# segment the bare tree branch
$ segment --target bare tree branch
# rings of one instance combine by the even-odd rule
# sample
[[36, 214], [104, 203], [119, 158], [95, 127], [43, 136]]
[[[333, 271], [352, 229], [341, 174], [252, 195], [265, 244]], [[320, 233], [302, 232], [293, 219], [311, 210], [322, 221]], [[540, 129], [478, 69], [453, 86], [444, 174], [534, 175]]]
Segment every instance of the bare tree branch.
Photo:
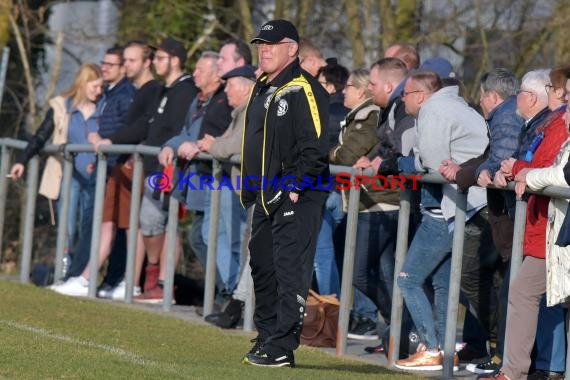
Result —
[[238, 6], [240, 17], [242, 21], [242, 25], [244, 28], [244, 35], [248, 37], [253, 35], [254, 33], [253, 29], [252, 14], [247, 0], [238, 0]]
[[353, 63], [355, 67], [361, 67], [364, 63], [364, 46], [362, 36], [360, 32], [361, 28], [359, 13], [359, 3], [354, 0], [344, 0], [344, 6], [348, 19], [348, 35], [352, 49], [352, 53]]
[[202, 34], [196, 39], [194, 43], [188, 51], [187, 57], [191, 57], [207, 40], [212, 34], [215, 29], [219, 24], [219, 22], [214, 16], [209, 23], [205, 28]]
[[32, 74], [26, 50], [23, 39], [16, 21], [11, 13], [9, 19], [18, 47], [24, 72], [28, 94], [30, 113], [32, 124], [35, 128], [36, 122], [36, 105], [35, 98], [36, 100], [34, 85], [33, 81]]

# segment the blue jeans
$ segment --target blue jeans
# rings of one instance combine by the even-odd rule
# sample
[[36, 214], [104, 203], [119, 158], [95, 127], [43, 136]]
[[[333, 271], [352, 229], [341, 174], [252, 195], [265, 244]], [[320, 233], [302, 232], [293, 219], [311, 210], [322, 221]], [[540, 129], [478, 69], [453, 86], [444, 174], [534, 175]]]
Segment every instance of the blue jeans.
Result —
[[378, 314], [376, 306], [368, 297], [357, 288], [354, 288], [354, 297], [352, 309], [351, 313], [357, 316], [366, 317], [372, 321], [377, 322], [378, 318]]
[[240, 261], [243, 238], [246, 226], [246, 212], [241, 206], [238, 198], [233, 190], [223, 187], [219, 190], [206, 190], [204, 210], [204, 218], [202, 226], [202, 237], [205, 244], [208, 245], [209, 233], [210, 214], [211, 196], [213, 191], [221, 191], [220, 208], [220, 215], [218, 227], [217, 244], [217, 267], [224, 289], [231, 293], [237, 284], [240, 270]]
[[340, 193], [336, 192], [331, 192], [327, 198], [323, 212], [323, 217], [318, 237], [314, 265], [315, 274], [320, 294], [336, 294], [340, 299], [340, 283], [338, 269], [335, 257], [335, 250], [333, 237], [335, 229], [341, 222], [344, 216], [342, 209], [342, 201]]
[[[449, 232], [447, 223], [444, 219], [434, 218], [428, 214], [424, 214], [411, 244], [404, 264], [397, 280], [407, 307], [422, 340], [426, 345], [428, 349], [435, 349], [444, 341], [449, 287], [452, 241], [453, 234]], [[437, 333], [431, 305], [423, 288], [427, 278], [431, 277], [434, 292], [435, 314], [437, 321]]]
[[535, 343], [536, 349], [535, 368], [542, 370], [560, 372], [565, 372], [566, 343], [565, 322], [565, 317], [566, 311], [560, 304], [552, 307], [546, 307], [546, 297], [543, 295], [539, 308], [539, 317], [537, 327], [536, 341]]
[[394, 255], [397, 235], [397, 227], [398, 211], [388, 211], [386, 212], [364, 212], [358, 214], [357, 236], [355, 252], [354, 273], [354, 285], [375, 303], [386, 324], [390, 325], [392, 292], [394, 273], [395, 259]]
[[95, 192], [96, 172], [94, 172], [87, 181], [83, 179], [78, 181], [79, 185], [80, 212], [79, 235], [79, 240], [73, 252], [73, 257], [71, 267], [67, 276], [74, 277], [81, 275], [83, 271], [89, 262], [91, 246], [91, 242], [93, 222], [94, 204]]
[[[66, 251], [67, 252], [73, 249], [76, 240], [78, 215], [80, 190], [81, 189], [79, 181], [74, 177], [72, 176], [71, 182], [70, 197], [68, 217], [67, 226], [67, 236]], [[61, 216], [62, 198], [60, 197], [57, 201], [56, 207], [58, 215]], [[81, 221], [81, 214], [79, 218]]]

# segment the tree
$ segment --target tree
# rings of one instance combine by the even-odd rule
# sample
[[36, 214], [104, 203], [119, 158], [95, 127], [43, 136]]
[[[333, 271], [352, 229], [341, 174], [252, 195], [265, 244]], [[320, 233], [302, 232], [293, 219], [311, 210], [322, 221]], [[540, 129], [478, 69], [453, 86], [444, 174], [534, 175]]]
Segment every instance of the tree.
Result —
[[0, 0], [0, 51], [6, 46], [9, 40], [10, 33], [9, 30], [10, 30], [8, 16], [11, 12], [12, 4], [12, 0]]

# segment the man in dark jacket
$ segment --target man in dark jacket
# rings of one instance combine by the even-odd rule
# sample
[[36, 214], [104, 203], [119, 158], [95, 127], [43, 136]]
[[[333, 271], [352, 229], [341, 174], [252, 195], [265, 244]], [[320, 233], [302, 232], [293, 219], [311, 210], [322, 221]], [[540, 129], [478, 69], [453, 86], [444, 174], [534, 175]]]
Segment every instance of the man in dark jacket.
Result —
[[290, 22], [285, 20], [272, 20], [262, 26], [258, 35], [250, 42], [258, 44], [259, 64], [264, 73], [255, 85], [247, 108], [242, 153], [241, 203], [246, 207], [254, 206], [251, 239], [249, 245], [256, 300], [254, 319], [258, 333], [254, 346], [244, 358], [242, 363], [270, 367], [294, 366], [293, 352], [299, 345], [313, 265], [317, 236], [320, 226], [323, 207], [327, 192], [318, 189], [329, 179], [327, 152], [328, 96], [320, 84], [300, 67], [298, 57], [298, 32]]
[[119, 47], [113, 47], [106, 51], [103, 61], [101, 61], [101, 68], [105, 85], [102, 97], [99, 103], [101, 114], [99, 121], [100, 126], [99, 133], [101, 137], [106, 138], [126, 124], [130, 105], [133, 97], [136, 90], [125, 75], [125, 70], [123, 66], [123, 48]]
[[[135, 123], [126, 128], [121, 129], [110, 138], [113, 143], [133, 144], [142, 142], [146, 145], [153, 146], [160, 146], [169, 139], [179, 134], [183, 126], [185, 116], [191, 102], [195, 97], [198, 91], [191, 76], [184, 73], [183, 69], [187, 53], [182, 43], [167, 36], [160, 44], [154, 56], [153, 65], [157, 74], [164, 77], [165, 85], [147, 120], [140, 123]], [[159, 280], [159, 261], [165, 257], [166, 251], [163, 247], [165, 242], [165, 230], [167, 222], [167, 213], [163, 208], [162, 201], [154, 199], [153, 195], [154, 191], [151, 174], [160, 168], [154, 156], [144, 156], [143, 161], [143, 167], [145, 175], [145, 189], [141, 206], [140, 219], [140, 225], [143, 236], [149, 264], [146, 268], [146, 277], [143, 295], [136, 299], [148, 302], [161, 302], [163, 294], [162, 284]], [[164, 279], [165, 271], [164, 265], [160, 270], [160, 279]]]

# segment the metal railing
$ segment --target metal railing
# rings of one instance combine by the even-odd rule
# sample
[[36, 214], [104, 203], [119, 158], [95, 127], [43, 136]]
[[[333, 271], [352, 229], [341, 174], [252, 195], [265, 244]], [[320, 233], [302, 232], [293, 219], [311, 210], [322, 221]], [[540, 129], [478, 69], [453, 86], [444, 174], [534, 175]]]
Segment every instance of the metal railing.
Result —
[[[450, 379], [453, 375], [453, 355], [455, 348], [467, 199], [467, 191], [457, 190], [451, 266], [451, 271], [444, 350], [443, 376]], [[343, 264], [339, 318], [336, 351], [338, 356], [346, 354], [347, 338], [350, 310], [352, 306], [354, 260], [360, 196], [360, 187], [353, 184], [349, 191], [348, 209]], [[93, 223], [93, 237], [100, 235], [105, 184], [106, 154], [134, 154], [133, 184], [139, 184], [143, 181], [142, 155], [158, 155], [160, 148], [141, 145], [107, 145], [101, 147], [98, 156], [95, 203]], [[64, 163], [62, 186], [62, 211], [58, 223], [55, 269], [55, 278], [61, 275], [67, 225], [67, 214], [73, 164], [73, 153], [93, 151], [93, 146], [68, 144], [62, 146], [50, 145], [45, 147], [44, 153], [63, 153]], [[38, 182], [39, 160], [37, 156], [31, 159], [27, 166], [25, 217], [20, 268], [20, 282], [29, 283], [35, 210]], [[213, 311], [215, 291], [217, 234], [220, 206], [220, 193], [213, 190], [212, 196], [204, 296], [204, 317]], [[173, 284], [175, 268], [175, 247], [178, 224], [178, 201], [172, 197], [169, 203], [167, 233], [167, 253], [163, 311], [170, 311], [173, 297]], [[411, 209], [412, 189], [401, 190], [395, 258], [395, 279], [402, 268], [408, 248], [409, 225]], [[1, 157], [0, 170], [0, 250], [2, 253], [2, 232], [4, 228], [10, 149], [21, 150], [26, 146], [26, 142], [5, 138], [0, 140]], [[399, 352], [401, 326], [403, 310], [403, 299], [399, 288], [394, 280], [388, 360], [389, 366], [393, 366]], [[522, 245], [526, 220], [526, 201], [517, 198], [516, 205], [510, 280], [514, 279], [522, 260]], [[126, 302], [131, 303], [134, 284], [134, 266], [137, 238], [137, 228], [129, 228], [126, 275]], [[95, 297], [100, 239], [92, 238], [90, 257], [90, 276], [88, 296]], [[141, 186], [133, 185], [130, 216], [130, 226], [137, 226], [141, 196]], [[570, 198], [570, 188], [550, 186], [536, 193], [551, 197]], [[222, 176], [221, 163], [207, 154], [200, 154], [196, 159], [212, 161], [214, 184], [216, 188]], [[244, 330], [252, 331], [253, 299], [246, 301]], [[331, 174], [344, 172], [371, 176], [371, 172], [358, 172], [350, 167], [331, 165]], [[449, 183], [438, 174], [427, 174], [419, 181], [442, 184]], [[239, 163], [238, 157], [227, 162]], [[514, 186], [510, 184], [508, 189], [513, 190]]]
[[[92, 233], [93, 237], [100, 236], [106, 177], [107, 154], [132, 154], [134, 159], [132, 184], [141, 184], [143, 179], [142, 155], [157, 156], [161, 148], [141, 145], [102, 145], [97, 156], [96, 184]], [[93, 145], [86, 145], [68, 144], [64, 145], [47, 145], [42, 152], [49, 154], [60, 153], [63, 157], [63, 171], [61, 195], [61, 212], [58, 218], [54, 278], [62, 278], [62, 260], [64, 255], [66, 242], [68, 215], [73, 167], [73, 154], [81, 152], [93, 152]], [[22, 249], [20, 257], [20, 282], [28, 283], [32, 258], [33, 233], [39, 173], [39, 157], [35, 156], [27, 163], [25, 218]], [[210, 226], [210, 243], [208, 247], [205, 284], [204, 317], [213, 312], [215, 289], [217, 239], [218, 217], [220, 209], [220, 194], [216, 191], [212, 193]], [[178, 225], [178, 201], [172, 197], [169, 203], [167, 233], [166, 275], [165, 280], [163, 310], [170, 311], [172, 306], [175, 265], [176, 237]], [[132, 187], [131, 206], [129, 220], [129, 232], [127, 238], [127, 262], [125, 278], [126, 286], [126, 302], [131, 303], [134, 284], [134, 266], [137, 244], [138, 217], [141, 203], [141, 188], [137, 185]], [[4, 227], [9, 165], [10, 150], [23, 150], [27, 144], [23, 141], [6, 138], [0, 140], [1, 157], [0, 200], [0, 232]], [[90, 279], [97, 279], [100, 242], [97, 238], [92, 238], [91, 242], [89, 263], [90, 267], [88, 297], [96, 297], [96, 282]], [[222, 175], [221, 163], [206, 154], [201, 154], [195, 159], [213, 161], [214, 186], [217, 186]], [[253, 302], [251, 298], [245, 302], [244, 330], [249, 331], [253, 330]], [[234, 159], [228, 162], [240, 163]]]

